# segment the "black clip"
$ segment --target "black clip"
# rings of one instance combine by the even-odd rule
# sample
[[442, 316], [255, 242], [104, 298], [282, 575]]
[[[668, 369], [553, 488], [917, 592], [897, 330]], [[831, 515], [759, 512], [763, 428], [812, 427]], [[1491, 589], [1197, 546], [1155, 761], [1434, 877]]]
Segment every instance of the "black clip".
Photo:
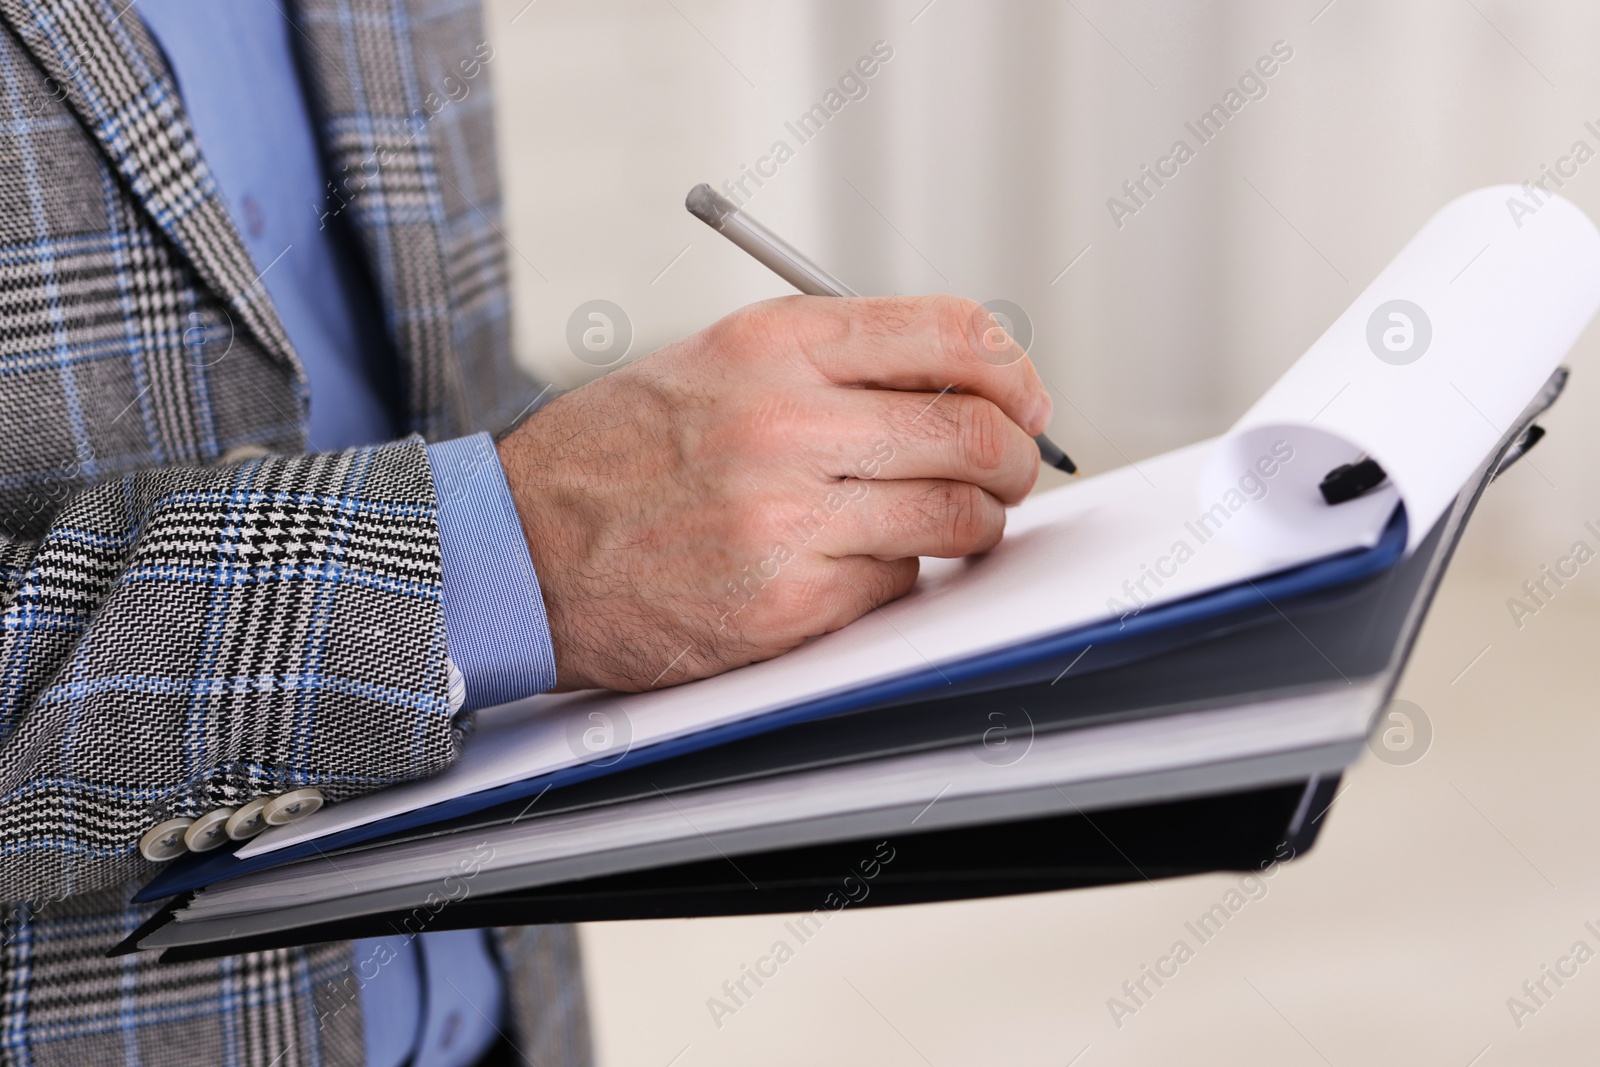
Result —
[[1328, 505], [1337, 505], [1356, 498], [1381, 485], [1387, 478], [1386, 473], [1378, 463], [1370, 458], [1363, 458], [1353, 463], [1338, 466], [1328, 473], [1319, 485], [1319, 490]]

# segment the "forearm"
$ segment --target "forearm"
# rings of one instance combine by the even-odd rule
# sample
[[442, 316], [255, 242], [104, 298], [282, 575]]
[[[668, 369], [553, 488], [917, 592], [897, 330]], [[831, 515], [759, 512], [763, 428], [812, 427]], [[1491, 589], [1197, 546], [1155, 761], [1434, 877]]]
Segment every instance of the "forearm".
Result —
[[234, 466], [145, 470], [73, 495], [37, 539], [1, 541], [4, 626], [0, 633], [0, 850], [0, 900], [52, 898], [147, 877], [154, 868], [139, 855], [139, 838], [150, 826], [292, 789], [315, 786], [331, 801], [441, 770], [456, 756], [461, 741], [447, 698], [448, 673], [434, 489], [423, 444], [412, 440], [380, 448], [268, 459]]

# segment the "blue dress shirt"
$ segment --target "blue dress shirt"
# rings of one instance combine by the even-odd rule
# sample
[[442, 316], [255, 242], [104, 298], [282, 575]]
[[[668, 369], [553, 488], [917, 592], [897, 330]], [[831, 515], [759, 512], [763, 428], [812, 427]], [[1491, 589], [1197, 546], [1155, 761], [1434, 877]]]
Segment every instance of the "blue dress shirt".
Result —
[[[386, 335], [371, 281], [342, 218], [323, 226], [324, 178], [312, 113], [296, 68], [297, 31], [274, 0], [141, 0], [137, 9], [167, 55], [203, 153], [304, 367], [310, 394], [309, 440], [313, 449], [330, 451], [394, 438], [402, 389], [401, 368]], [[479, 434], [429, 447], [439, 506], [445, 623], [450, 658], [464, 677], [467, 709], [505, 702], [554, 687], [555, 663], [541, 594], [497, 452], [487, 434]], [[362, 987], [368, 1067], [465, 1067], [495, 1042], [506, 995], [484, 931], [454, 931], [358, 941], [355, 956], [360, 976], [377, 971]]]

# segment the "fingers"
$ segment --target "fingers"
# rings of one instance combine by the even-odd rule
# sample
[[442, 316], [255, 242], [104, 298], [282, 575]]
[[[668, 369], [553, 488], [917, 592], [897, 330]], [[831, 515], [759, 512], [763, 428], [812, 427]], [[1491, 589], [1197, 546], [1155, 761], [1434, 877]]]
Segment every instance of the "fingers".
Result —
[[890, 561], [915, 556], [955, 558], [989, 550], [1001, 540], [1005, 524], [1005, 507], [993, 496], [971, 483], [944, 480], [915, 479], [907, 480], [840, 482], [834, 507], [817, 507], [790, 520], [786, 530], [809, 549], [836, 558], [864, 556]]
[[822, 437], [834, 446], [823, 456], [821, 473], [828, 478], [907, 479], [939, 479], [972, 483], [1007, 505], [1021, 501], [1037, 482], [1040, 461], [1038, 448], [1029, 435], [989, 400], [972, 395], [909, 393], [875, 390], [830, 390], [827, 409], [838, 425]]
[[818, 330], [804, 351], [817, 370], [835, 384], [935, 393], [946, 389], [987, 398], [1030, 435], [1043, 433], [1049, 421], [1052, 401], [1027, 355], [980, 304], [952, 296], [899, 298], [817, 298], [808, 312], [835, 318], [834, 328]]

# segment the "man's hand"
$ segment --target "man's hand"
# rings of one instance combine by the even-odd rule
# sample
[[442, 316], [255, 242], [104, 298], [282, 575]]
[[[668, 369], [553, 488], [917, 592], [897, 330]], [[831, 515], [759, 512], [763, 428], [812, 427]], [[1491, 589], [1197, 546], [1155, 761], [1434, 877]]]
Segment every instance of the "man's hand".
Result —
[[541, 585], [551, 628], [560, 688], [639, 690], [679, 683], [776, 656], [911, 590], [921, 556], [955, 557], [991, 549], [1002, 537], [1005, 505], [1021, 501], [1036, 481], [1040, 460], [1031, 436], [1045, 430], [1050, 400], [1032, 365], [976, 304], [950, 297], [862, 299], [791, 297], [755, 304], [551, 403], [499, 442], [498, 448]]

